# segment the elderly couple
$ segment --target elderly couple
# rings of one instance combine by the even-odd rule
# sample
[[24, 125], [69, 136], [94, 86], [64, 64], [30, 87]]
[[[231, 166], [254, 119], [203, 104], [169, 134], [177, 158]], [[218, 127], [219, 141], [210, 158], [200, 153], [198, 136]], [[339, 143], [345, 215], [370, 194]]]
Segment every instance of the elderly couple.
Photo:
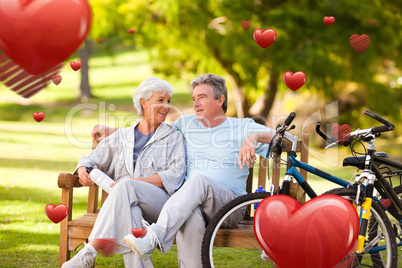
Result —
[[[201, 267], [201, 245], [206, 226], [217, 211], [230, 200], [246, 193], [246, 182], [249, 171], [243, 164], [252, 167], [257, 155], [267, 156], [268, 144], [272, 137], [272, 129], [260, 125], [249, 119], [237, 119], [226, 116], [227, 104], [227, 87], [223, 78], [213, 74], [205, 74], [194, 79], [190, 84], [195, 115], [183, 115], [171, 125], [164, 123], [170, 108], [170, 102], [173, 90], [168, 82], [155, 78], [148, 78], [139, 85], [134, 96], [134, 105], [142, 119], [130, 127], [116, 129], [97, 125], [92, 132], [93, 138], [102, 140], [97, 147], [87, 156], [81, 158], [76, 169], [81, 184], [87, 186], [93, 184], [85, 170], [87, 166], [96, 166], [115, 180], [112, 191], [102, 206], [87, 244], [69, 261], [61, 267], [92, 267], [97, 253], [101, 246], [99, 239], [111, 238], [116, 239], [118, 246], [116, 252], [123, 254], [125, 267], [153, 267], [150, 256], [156, 248], [165, 253], [169, 250], [176, 236], [179, 266], [190, 268]], [[146, 228], [146, 235], [137, 239], [131, 234], [132, 228]]]

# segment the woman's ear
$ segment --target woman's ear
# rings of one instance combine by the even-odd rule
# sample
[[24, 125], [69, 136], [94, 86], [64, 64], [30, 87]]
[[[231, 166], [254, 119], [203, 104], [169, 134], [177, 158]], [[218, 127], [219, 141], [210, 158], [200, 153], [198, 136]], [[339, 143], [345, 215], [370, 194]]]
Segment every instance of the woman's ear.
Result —
[[141, 98], [140, 101], [143, 111], [144, 110], [146, 106], [145, 103], [146, 105], [146, 100], [143, 98]]

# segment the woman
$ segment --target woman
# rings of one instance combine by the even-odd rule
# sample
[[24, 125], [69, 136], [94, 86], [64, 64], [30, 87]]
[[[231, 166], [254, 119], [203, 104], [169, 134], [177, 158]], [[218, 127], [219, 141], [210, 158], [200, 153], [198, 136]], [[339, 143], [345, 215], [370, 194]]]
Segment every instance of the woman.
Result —
[[96, 166], [115, 181], [111, 186], [112, 190], [101, 209], [89, 238], [89, 243], [69, 261], [64, 263], [62, 267], [92, 267], [97, 252], [102, 246], [102, 239], [116, 239], [118, 245], [115, 253], [122, 253], [126, 267], [153, 267], [152, 261], [144, 261], [123, 244], [123, 237], [134, 228], [142, 228], [142, 219], [150, 223], [156, 221], [164, 204], [173, 193], [182, 185], [186, 169], [184, 141], [182, 134], [172, 126], [164, 123], [170, 108], [170, 101], [173, 90], [168, 82], [155, 78], [148, 78], [141, 83], [137, 89], [133, 99], [134, 105], [142, 119], [130, 127], [120, 129], [101, 141], [96, 148], [87, 156], [81, 158], [76, 169], [81, 185], [94, 185], [85, 169], [89, 166]]

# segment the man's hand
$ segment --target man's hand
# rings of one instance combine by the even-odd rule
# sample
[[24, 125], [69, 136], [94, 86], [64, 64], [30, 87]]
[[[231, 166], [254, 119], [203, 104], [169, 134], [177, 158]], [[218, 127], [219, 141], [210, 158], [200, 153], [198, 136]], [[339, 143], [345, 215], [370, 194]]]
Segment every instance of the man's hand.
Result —
[[247, 165], [249, 167], [253, 167], [254, 164], [256, 159], [255, 151], [257, 146], [257, 135], [255, 134], [251, 134], [249, 135], [248, 135], [244, 142], [239, 151], [238, 160], [240, 168], [243, 169], [243, 163]]
[[98, 124], [96, 125], [95, 125], [91, 133], [91, 135], [93, 140], [99, 142], [105, 138], [106, 137], [115, 132], [119, 128], [106, 127], [108, 126]]
[[77, 172], [79, 176], [79, 181], [81, 185], [86, 186], [90, 186], [94, 185], [94, 182], [89, 178], [89, 174], [86, 171], [86, 167], [84, 166], [82, 166], [78, 168]]

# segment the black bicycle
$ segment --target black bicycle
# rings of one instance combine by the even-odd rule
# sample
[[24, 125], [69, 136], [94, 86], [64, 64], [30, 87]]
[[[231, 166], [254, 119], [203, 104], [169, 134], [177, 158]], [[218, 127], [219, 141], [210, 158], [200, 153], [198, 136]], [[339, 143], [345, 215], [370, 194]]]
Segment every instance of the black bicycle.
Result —
[[[246, 209], [253, 215], [254, 205], [260, 202], [269, 195], [278, 193], [289, 195], [289, 185], [295, 179], [311, 199], [318, 196], [308, 183], [303, 178], [296, 168], [302, 169], [342, 186], [342, 188], [326, 192], [342, 196], [353, 203], [361, 216], [361, 222], [360, 233], [355, 252], [345, 257], [344, 264], [349, 263], [351, 267], [397, 267], [397, 250], [394, 232], [391, 224], [382, 207], [380, 202], [372, 202], [375, 187], [393, 197], [392, 203], [395, 207], [399, 206], [400, 201], [392, 188], [386, 180], [380, 176], [376, 181], [374, 158], [381, 157], [375, 155], [374, 140], [383, 132], [393, 130], [394, 126], [389, 122], [368, 110], [364, 113], [383, 123], [385, 125], [364, 130], [357, 130], [351, 133], [349, 140], [343, 144], [353, 146], [358, 140], [370, 143], [365, 159], [363, 173], [357, 177], [353, 185], [348, 182], [302, 162], [296, 159], [295, 147], [298, 139], [286, 132], [294, 127], [289, 127], [296, 114], [291, 114], [284, 123], [276, 128], [276, 133], [270, 144], [270, 156], [274, 159], [279, 159], [284, 145], [282, 141], [283, 137], [292, 143], [292, 149], [288, 161], [280, 159], [287, 164], [287, 171], [281, 187], [273, 193], [254, 193], [239, 197], [226, 204], [213, 218], [209, 224], [205, 233], [202, 246], [202, 259], [204, 267], [270, 267], [274, 264], [263, 250], [256, 244], [254, 234], [248, 230], [252, 227], [252, 220], [246, 219], [239, 222], [232, 219], [239, 219]], [[225, 233], [226, 229], [237, 229], [236, 234], [243, 242], [237, 246], [220, 247], [225, 244]], [[334, 146], [338, 143], [320, 131], [318, 122], [317, 132]]]
[[[398, 247], [402, 246], [402, 163], [389, 158], [387, 153], [383, 152], [376, 153], [375, 139], [381, 136], [380, 132], [390, 131], [395, 129], [394, 125], [387, 120], [370, 111], [366, 110], [365, 114], [384, 124], [373, 131], [360, 130], [360, 135], [355, 136], [353, 132], [350, 138], [342, 145], [350, 147], [353, 156], [345, 158], [343, 162], [343, 166], [354, 166], [363, 172], [355, 177], [357, 181], [369, 179], [374, 181], [374, 189], [372, 193], [367, 189], [365, 194], [372, 196], [374, 202], [376, 202], [393, 217], [392, 222], [393, 230], [396, 237], [396, 242]], [[349, 189], [339, 188], [325, 193], [337, 193], [341, 195], [356, 194], [354, 189]], [[329, 143], [328, 147], [338, 144], [334, 139], [327, 137], [324, 133], [320, 131], [320, 126], [318, 123], [317, 128], [317, 133]], [[354, 149], [357, 143], [364, 149], [364, 153], [359, 153]], [[398, 263], [402, 258], [402, 248], [398, 249]], [[364, 146], [363, 142], [368, 143], [368, 147]], [[395, 183], [400, 185], [393, 186]]]

